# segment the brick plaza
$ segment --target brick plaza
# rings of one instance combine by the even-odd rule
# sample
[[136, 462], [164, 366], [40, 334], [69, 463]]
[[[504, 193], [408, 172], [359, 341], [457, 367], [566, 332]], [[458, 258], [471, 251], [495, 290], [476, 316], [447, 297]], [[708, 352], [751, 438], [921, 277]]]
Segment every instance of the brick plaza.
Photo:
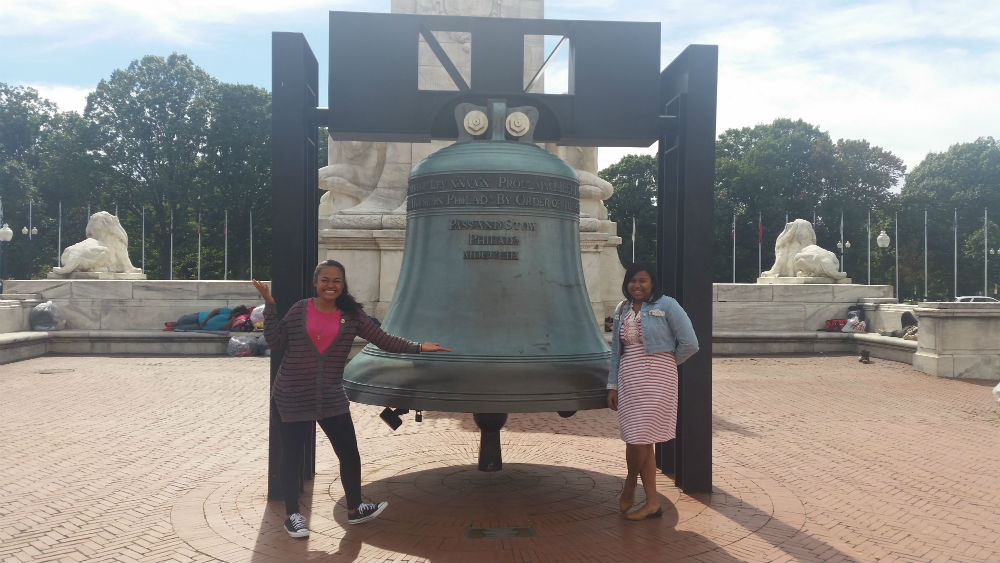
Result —
[[[860, 365], [855, 356], [718, 357], [714, 361], [714, 493], [683, 495], [665, 475], [659, 484], [666, 512], [662, 519], [631, 523], [618, 515], [616, 499], [625, 473], [623, 448], [612, 411], [586, 411], [564, 420], [553, 413], [511, 416], [502, 434], [504, 471], [487, 475], [475, 469], [479, 433], [469, 415], [429, 412], [419, 424], [410, 415], [395, 433], [379, 419], [377, 407], [352, 406], [363, 458], [363, 497], [391, 501], [382, 518], [362, 526], [348, 526], [335, 458], [324, 439], [317, 448], [317, 473], [302, 503], [313, 533], [308, 540], [293, 540], [282, 531], [283, 504], [266, 500], [268, 359], [260, 358], [95, 357], [47, 356], [0, 366], [0, 561], [995, 561], [1000, 561], [1000, 411], [986, 382], [938, 379], [889, 360]], [[468, 537], [476, 527], [531, 530], [533, 537]]]

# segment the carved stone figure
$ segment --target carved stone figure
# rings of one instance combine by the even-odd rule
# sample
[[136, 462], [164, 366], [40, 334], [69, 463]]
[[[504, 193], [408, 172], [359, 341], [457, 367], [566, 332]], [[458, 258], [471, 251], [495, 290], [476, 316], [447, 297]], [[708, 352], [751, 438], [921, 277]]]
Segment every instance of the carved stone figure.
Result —
[[826, 278], [836, 281], [846, 279], [846, 273], [839, 271], [839, 262], [835, 254], [816, 245], [815, 233], [810, 222], [803, 219], [797, 219], [788, 223], [777, 238], [775, 245], [775, 263], [771, 269], [762, 273], [761, 278], [797, 277]]
[[593, 147], [569, 146], [561, 146], [554, 143], [546, 143], [545, 149], [559, 157], [572, 167], [577, 172], [579, 183], [579, 194], [582, 220], [590, 217], [599, 220], [608, 220], [607, 209], [602, 202], [611, 196], [614, 190], [611, 184], [597, 175], [597, 149]]
[[133, 266], [128, 255], [128, 244], [127, 235], [117, 217], [105, 211], [99, 211], [91, 216], [85, 231], [86, 239], [68, 247], [63, 252], [61, 258], [63, 266], [53, 268], [52, 273], [61, 276], [67, 276], [75, 272], [96, 272], [107, 273], [140, 274], [142, 270]]
[[386, 142], [348, 141], [335, 141], [331, 139], [329, 143], [328, 156], [328, 165], [319, 170], [319, 187], [327, 192], [321, 197], [319, 211], [321, 217], [326, 217], [340, 211], [357, 205], [372, 193], [380, 179], [386, 160]]
[[839, 262], [835, 254], [816, 245], [808, 245], [795, 254], [793, 267], [796, 277], [823, 277], [838, 280], [846, 278], [847, 273], [839, 271]]

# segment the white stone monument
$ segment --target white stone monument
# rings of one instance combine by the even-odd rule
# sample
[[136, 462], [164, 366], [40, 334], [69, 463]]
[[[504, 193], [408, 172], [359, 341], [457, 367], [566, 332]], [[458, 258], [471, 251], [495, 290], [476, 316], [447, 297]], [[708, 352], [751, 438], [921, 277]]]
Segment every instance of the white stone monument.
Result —
[[[349, 270], [352, 292], [371, 314], [382, 318], [388, 310], [401, 266], [405, 234], [408, 175], [413, 166], [434, 152], [451, 143], [443, 141], [424, 143], [338, 141], [330, 139], [327, 166], [319, 170], [319, 187], [326, 191], [319, 204], [319, 227], [320, 259], [335, 258]], [[550, 144], [544, 148], [563, 159], [576, 170], [580, 180], [580, 243], [585, 280], [596, 320], [602, 321], [621, 299], [620, 286], [624, 271], [615, 250], [621, 242], [602, 202], [613, 193], [612, 185], [597, 176], [597, 149], [592, 147], [573, 147]], [[542, 18], [544, 14], [543, 0], [392, 0], [391, 13], [406, 13], [487, 17]], [[445, 90], [456, 89], [450, 77], [421, 37], [418, 52], [418, 86], [423, 89]], [[469, 36], [463, 32], [434, 32], [435, 36], [458, 70], [468, 76], [471, 63]], [[529, 81], [543, 61], [543, 44], [540, 36], [525, 47], [525, 72]]]
[[66, 248], [61, 255], [61, 266], [53, 268], [47, 277], [55, 279], [147, 279], [141, 269], [133, 266], [128, 255], [128, 242], [127, 235], [117, 217], [105, 211], [100, 211], [91, 215], [85, 230], [86, 239]]
[[811, 223], [804, 219], [797, 219], [788, 223], [777, 238], [775, 245], [775, 262], [772, 268], [762, 273], [757, 284], [849, 284], [853, 282], [845, 272], [839, 271], [839, 262], [835, 254], [816, 245], [816, 237]]

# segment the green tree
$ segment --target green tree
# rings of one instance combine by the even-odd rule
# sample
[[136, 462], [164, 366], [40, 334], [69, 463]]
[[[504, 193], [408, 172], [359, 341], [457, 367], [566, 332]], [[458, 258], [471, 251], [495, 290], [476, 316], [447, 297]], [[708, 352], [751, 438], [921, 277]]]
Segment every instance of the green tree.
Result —
[[645, 155], [626, 155], [619, 162], [600, 171], [599, 176], [613, 185], [614, 193], [605, 202], [611, 220], [617, 222], [619, 235], [623, 241], [618, 248], [619, 257], [622, 263], [627, 265], [632, 263], [632, 223], [634, 219], [636, 227], [635, 256], [636, 262], [655, 263], [657, 232], [656, 201], [657, 193], [657, 162], [655, 156]]
[[[39, 275], [58, 263], [60, 250], [83, 239], [88, 218], [87, 213], [88, 203], [97, 202], [93, 194], [101, 194], [109, 180], [109, 170], [103, 165], [95, 152], [96, 144], [95, 128], [77, 112], [59, 113], [51, 122], [52, 127], [42, 140], [39, 151], [40, 155], [36, 178], [37, 191], [41, 204], [40, 230], [39, 237], [51, 243], [51, 252], [47, 252], [35, 266], [34, 275]], [[61, 240], [57, 240], [61, 219]]]
[[737, 282], [749, 282], [755, 280], [758, 274], [758, 218], [763, 226], [760, 264], [763, 271], [773, 263], [773, 241], [784, 225], [785, 219], [810, 218], [823, 201], [835, 164], [833, 144], [826, 133], [801, 120], [779, 119], [770, 124], [727, 130], [719, 136], [716, 147], [715, 240], [726, 243], [719, 246], [731, 252], [715, 252], [713, 268], [717, 282], [732, 279], [732, 216], [736, 215]]
[[1000, 143], [991, 137], [983, 137], [972, 142], [955, 144], [943, 153], [930, 153], [907, 177], [900, 195], [900, 239], [915, 241], [916, 253], [906, 256], [906, 262], [920, 265], [907, 274], [923, 282], [923, 215], [927, 211], [927, 227], [928, 299], [950, 299], [954, 291], [955, 231], [955, 216], [957, 212], [958, 260], [958, 294], [982, 292], [983, 262], [982, 234], [984, 209], [988, 209], [994, 217], [1000, 213]]
[[763, 231], [760, 241], [760, 270], [767, 270], [773, 263], [774, 242], [786, 222], [797, 218], [813, 219], [819, 245], [834, 251], [840, 238], [840, 219], [843, 213], [845, 227], [844, 240], [852, 241], [853, 250], [844, 254], [848, 275], [864, 277], [866, 268], [867, 215], [872, 210], [872, 230], [886, 223], [886, 218], [891, 212], [892, 188], [906, 172], [902, 161], [887, 151], [862, 140], [839, 140], [834, 144], [827, 133], [801, 120], [778, 119], [771, 123], [724, 131], [716, 144], [715, 237], [719, 248], [728, 250], [714, 253], [715, 281], [730, 281], [732, 277], [732, 222], [736, 215], [736, 282], [751, 282], [758, 274], [758, 220]]
[[[197, 236], [192, 227], [196, 222], [196, 197], [208, 189], [199, 173], [199, 161], [205, 152], [210, 124], [212, 97], [218, 82], [198, 67], [187, 56], [174, 53], [166, 58], [150, 56], [132, 62], [126, 70], [115, 70], [108, 80], [102, 80], [88, 99], [85, 115], [97, 128], [97, 154], [116, 176], [103, 188], [102, 203], [118, 202], [130, 216], [132, 225], [144, 211], [147, 237], [151, 245], [147, 247], [147, 266], [152, 277], [170, 278], [170, 251], [171, 219], [173, 215], [175, 257], [194, 255]], [[182, 277], [194, 277], [189, 260], [176, 260], [175, 273]]]
[[254, 243], [255, 263], [270, 264], [270, 178], [271, 162], [270, 139], [271, 127], [270, 94], [262, 89], [247, 85], [220, 84], [212, 96], [211, 114], [212, 118], [206, 141], [205, 157], [202, 161], [202, 182], [211, 188], [200, 201], [202, 208], [203, 243], [210, 253], [210, 261], [203, 254], [203, 276], [222, 280], [225, 249], [225, 212], [228, 212], [228, 279], [247, 279], [250, 272], [249, 214], [252, 210], [254, 218]]
[[[37, 91], [31, 88], [0, 83], [0, 196], [3, 200], [4, 219], [15, 233], [13, 241], [3, 246], [3, 276], [8, 277], [30, 277], [49, 245], [45, 225], [39, 227], [41, 238], [32, 237], [30, 241], [21, 235], [21, 227], [27, 226], [30, 201], [32, 224], [36, 225], [35, 218], [42, 219], [45, 215], [38, 206], [43, 203], [36, 188], [36, 175], [40, 160], [40, 146], [45, 135], [52, 130], [52, 121], [56, 118], [57, 108], [51, 102], [40, 97]], [[52, 244], [52, 255], [56, 245]]]

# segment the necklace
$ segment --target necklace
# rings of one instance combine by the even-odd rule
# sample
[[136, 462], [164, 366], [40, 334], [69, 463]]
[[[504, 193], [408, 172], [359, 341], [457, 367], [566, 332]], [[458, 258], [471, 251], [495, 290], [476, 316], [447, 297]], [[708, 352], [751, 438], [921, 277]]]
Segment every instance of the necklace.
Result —
[[[335, 306], [333, 311], [327, 312], [323, 311], [318, 307], [316, 305], [316, 301], [314, 298], [311, 303], [314, 310], [319, 313], [323, 315], [333, 315], [339, 312], [339, 311]], [[316, 333], [315, 338], [316, 342], [320, 342], [327, 327], [325, 322], [320, 324], [320, 325]], [[340, 317], [340, 324], [345, 324], [345, 319]]]

